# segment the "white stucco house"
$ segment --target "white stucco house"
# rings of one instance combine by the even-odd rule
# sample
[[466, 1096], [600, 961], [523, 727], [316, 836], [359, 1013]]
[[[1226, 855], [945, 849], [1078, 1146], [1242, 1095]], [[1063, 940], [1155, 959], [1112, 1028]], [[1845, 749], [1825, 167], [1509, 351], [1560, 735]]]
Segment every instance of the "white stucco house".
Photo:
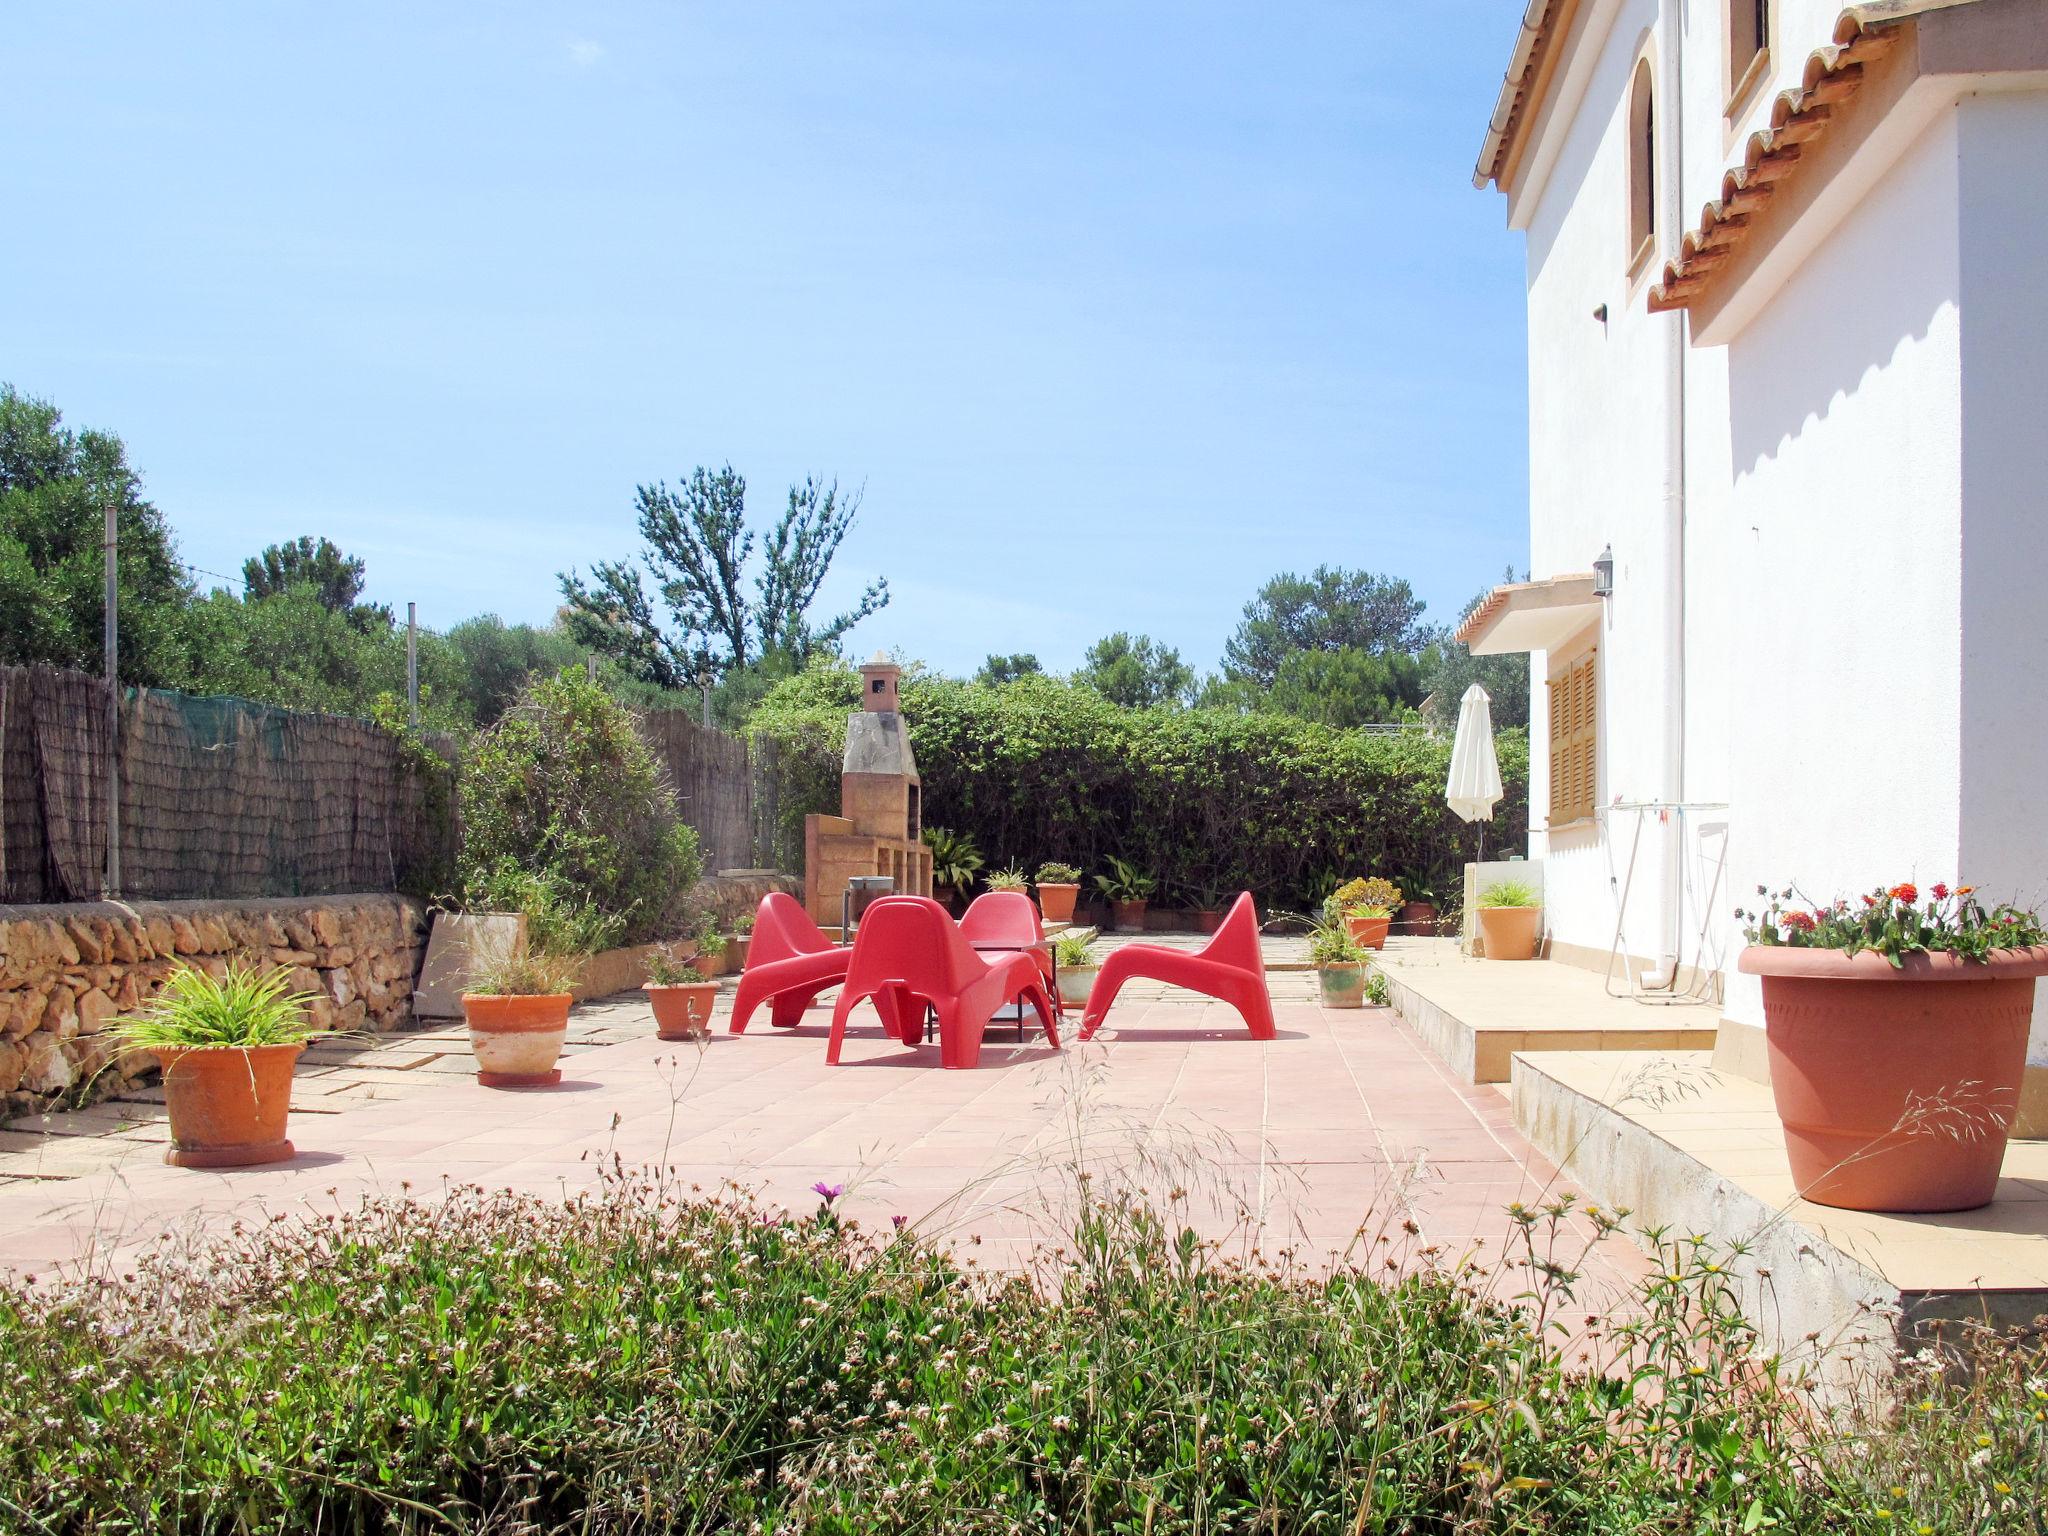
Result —
[[[2048, 0], [1531, 0], [1474, 179], [1498, 188], [1527, 249], [1532, 581], [1494, 592], [1461, 631], [1477, 653], [1533, 652], [1531, 859], [1541, 861], [1551, 958], [1603, 968], [1617, 944], [1640, 985], [1699, 987], [1721, 1007], [1721, 1065], [1760, 1073], [1760, 996], [1731, 963], [1742, 942], [1732, 909], [1792, 880], [1817, 900], [1906, 879], [1961, 881], [2032, 904], [2048, 898]], [[2029, 1105], [2048, 1105], [2048, 1005], [2036, 1009]]]

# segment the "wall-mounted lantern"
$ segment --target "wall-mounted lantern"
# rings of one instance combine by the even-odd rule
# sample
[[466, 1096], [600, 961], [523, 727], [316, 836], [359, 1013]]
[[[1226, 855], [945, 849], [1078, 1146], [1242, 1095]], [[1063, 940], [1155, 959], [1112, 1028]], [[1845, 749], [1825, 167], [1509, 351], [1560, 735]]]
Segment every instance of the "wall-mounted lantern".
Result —
[[1614, 559], [1610, 543], [1602, 552], [1593, 564], [1595, 594], [1602, 597], [1609, 597], [1613, 594]]

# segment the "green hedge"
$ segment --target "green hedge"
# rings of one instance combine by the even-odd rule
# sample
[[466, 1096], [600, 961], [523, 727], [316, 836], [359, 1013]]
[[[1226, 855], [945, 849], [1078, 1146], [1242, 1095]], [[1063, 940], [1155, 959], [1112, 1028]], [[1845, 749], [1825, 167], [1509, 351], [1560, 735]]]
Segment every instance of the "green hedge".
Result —
[[[1202, 893], [1252, 889], [1266, 905], [1310, 905], [1342, 878], [1366, 872], [1387, 874], [1411, 892], [1432, 887], [1446, 900], [1451, 871], [1477, 850], [1477, 829], [1459, 820], [1443, 802], [1452, 743], [1416, 732], [1381, 736], [1277, 716], [1200, 709], [1125, 710], [1083, 687], [1040, 676], [994, 686], [912, 676], [903, 681], [903, 710], [923, 779], [925, 822], [969, 833], [994, 867], [1059, 858], [1098, 872], [1109, 853], [1133, 859], [1160, 878], [1162, 902], [1190, 905]], [[860, 703], [857, 673], [825, 664], [776, 687], [758, 710], [750, 729], [782, 748], [785, 814], [835, 810], [846, 715]], [[1528, 749], [1523, 731], [1504, 731], [1496, 738], [1506, 795], [1486, 833], [1488, 847], [1519, 850], [1526, 836]]]

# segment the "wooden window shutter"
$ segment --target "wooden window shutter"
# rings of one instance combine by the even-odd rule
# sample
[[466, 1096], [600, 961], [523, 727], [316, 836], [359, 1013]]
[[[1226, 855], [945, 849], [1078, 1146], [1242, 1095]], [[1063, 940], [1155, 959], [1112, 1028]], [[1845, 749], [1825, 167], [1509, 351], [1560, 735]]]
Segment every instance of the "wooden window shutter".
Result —
[[1597, 686], [1596, 653], [1590, 651], [1568, 665], [1562, 675], [1549, 680], [1550, 824], [1554, 826], [1592, 817], [1595, 807], [1597, 767]]

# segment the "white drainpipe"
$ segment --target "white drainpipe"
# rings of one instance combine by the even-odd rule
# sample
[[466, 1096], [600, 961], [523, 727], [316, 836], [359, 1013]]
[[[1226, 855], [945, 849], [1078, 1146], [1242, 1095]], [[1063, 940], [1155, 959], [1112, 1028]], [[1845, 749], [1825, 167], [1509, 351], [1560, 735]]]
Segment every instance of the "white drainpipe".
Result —
[[[1686, 627], [1685, 618], [1687, 312], [1682, 309], [1665, 314], [1666, 360], [1663, 385], [1666, 427], [1662, 496], [1663, 658], [1665, 711], [1661, 744], [1658, 798], [1670, 803], [1683, 802], [1685, 790]], [[1662, 0], [1659, 23], [1659, 120], [1656, 142], [1660, 195], [1657, 262], [1675, 245], [1683, 228], [1683, 7], [1678, 0]], [[1676, 987], [1684, 923], [1683, 896], [1684, 824], [1676, 814], [1667, 814], [1663, 840], [1665, 864], [1655, 967], [1641, 978], [1646, 989]]]

